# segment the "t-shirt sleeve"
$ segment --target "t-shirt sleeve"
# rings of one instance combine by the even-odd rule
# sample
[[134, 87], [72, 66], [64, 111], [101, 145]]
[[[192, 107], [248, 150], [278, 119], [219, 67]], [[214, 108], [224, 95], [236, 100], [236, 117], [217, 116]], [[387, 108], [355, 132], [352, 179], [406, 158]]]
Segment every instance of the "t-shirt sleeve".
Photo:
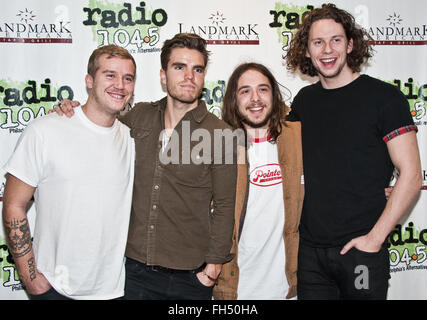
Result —
[[299, 112], [300, 112], [299, 95], [297, 94], [294, 99], [291, 105], [291, 109], [289, 113], [286, 118], [287, 121], [301, 121], [300, 115]]
[[42, 140], [37, 133], [35, 128], [30, 124], [24, 131], [19, 138], [15, 147], [15, 149], [11, 156], [3, 168], [4, 171], [14, 176], [32, 187], [37, 187], [43, 176], [43, 161]]
[[380, 130], [382, 137], [383, 141], [387, 143], [389, 141], [395, 137], [404, 133], [412, 131], [417, 131], [417, 128], [413, 121], [410, 111], [409, 103], [405, 97], [398, 89], [393, 87], [389, 94], [388, 93], [387, 101], [384, 105], [382, 111], [382, 120]]

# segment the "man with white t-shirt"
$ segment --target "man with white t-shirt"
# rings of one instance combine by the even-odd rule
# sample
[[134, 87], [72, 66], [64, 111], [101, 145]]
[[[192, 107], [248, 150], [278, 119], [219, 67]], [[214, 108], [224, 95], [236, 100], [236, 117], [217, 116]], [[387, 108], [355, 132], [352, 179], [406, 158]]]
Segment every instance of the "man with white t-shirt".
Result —
[[236, 255], [232, 261], [224, 265], [214, 292], [214, 299], [238, 299], [242, 300], [265, 299], [282, 299], [295, 297], [297, 281], [296, 277], [299, 234], [298, 229], [304, 194], [304, 186], [301, 182], [303, 175], [300, 124], [296, 122], [290, 123], [284, 121], [288, 109], [282, 99], [278, 84], [271, 72], [263, 65], [255, 63], [246, 63], [237, 67], [230, 77], [224, 98], [222, 118], [235, 129], [241, 128], [245, 130], [247, 137], [245, 145], [240, 146], [236, 192], [235, 223], [232, 252]]
[[[128, 128], [115, 118], [133, 96], [135, 80], [136, 63], [127, 50], [114, 45], [109, 45], [95, 49], [89, 59], [87, 75], [85, 79], [89, 94], [87, 102], [81, 107], [75, 108], [76, 116], [69, 118], [51, 114], [31, 122], [21, 136], [13, 154], [3, 169], [8, 172], [3, 201], [3, 220], [9, 249], [12, 254], [22, 281], [30, 298], [37, 300], [88, 299], [114, 299], [124, 295], [125, 278], [124, 255], [128, 231], [134, 172], [134, 143]], [[36, 213], [33, 244], [27, 216], [27, 206], [34, 194]]]

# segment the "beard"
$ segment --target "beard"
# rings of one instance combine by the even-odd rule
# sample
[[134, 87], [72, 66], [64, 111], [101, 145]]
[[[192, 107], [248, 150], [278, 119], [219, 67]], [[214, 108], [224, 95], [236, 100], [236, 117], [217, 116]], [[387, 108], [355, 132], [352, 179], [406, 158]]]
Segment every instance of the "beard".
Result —
[[201, 95], [201, 92], [197, 95], [193, 97], [184, 97], [176, 95], [170, 92], [168, 92], [168, 95], [175, 100], [181, 103], [186, 104], [191, 104], [198, 100]]
[[251, 121], [248, 117], [244, 116], [237, 110], [240, 121], [252, 128], [260, 128], [265, 126], [266, 125], [267, 125], [271, 118], [273, 113], [273, 108], [271, 108], [268, 114], [267, 113], [264, 119], [263, 119], [259, 122], [255, 122]]
[[184, 104], [192, 104], [196, 101], [201, 97], [203, 88], [200, 88], [200, 90], [194, 94], [195, 95], [179, 93], [179, 91], [174, 90], [174, 87], [167, 84], [166, 86], [166, 90], [169, 96], [176, 101], [177, 101]]

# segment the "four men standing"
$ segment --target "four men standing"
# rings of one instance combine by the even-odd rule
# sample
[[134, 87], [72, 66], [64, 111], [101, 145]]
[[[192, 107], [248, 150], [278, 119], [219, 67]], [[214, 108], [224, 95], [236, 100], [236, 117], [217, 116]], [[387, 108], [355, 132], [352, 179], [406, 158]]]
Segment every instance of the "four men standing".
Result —
[[[179, 34], [164, 43], [161, 55], [161, 82], [168, 95], [155, 103], [139, 103], [121, 119], [129, 128], [136, 147], [134, 188], [126, 256], [126, 299], [210, 299], [215, 282], [214, 296], [218, 299], [281, 299], [294, 297], [298, 293], [298, 299], [327, 299], [350, 298], [386, 299], [389, 272], [388, 252], [383, 241], [415, 199], [421, 182], [420, 163], [414, 125], [405, 99], [396, 88], [360, 73], [360, 67], [371, 55], [365, 32], [356, 26], [352, 16], [330, 4], [310, 12], [292, 41], [287, 56], [288, 69], [313, 76], [318, 75], [320, 81], [301, 90], [293, 101], [291, 114], [283, 102], [277, 82], [269, 70], [260, 64], [248, 63], [237, 66], [229, 80], [223, 106], [223, 120], [234, 129], [244, 129], [246, 139], [239, 146], [236, 185], [236, 162], [226, 163], [227, 153], [223, 153], [220, 163], [214, 162], [215, 130], [229, 128], [225, 123], [209, 113], [200, 97], [208, 60], [205, 41], [196, 35]], [[211, 161], [194, 164], [184, 145], [189, 142], [191, 151], [197, 142], [184, 141], [184, 132], [194, 133], [198, 129], [205, 129], [212, 139]], [[361, 265], [369, 271], [370, 286], [366, 291], [355, 286], [355, 268]], [[388, 202], [383, 194], [395, 166], [399, 171], [399, 178]], [[173, 145], [179, 145], [178, 163], [165, 163], [163, 155], [173, 151]], [[123, 99], [124, 93], [106, 92], [114, 97]]]

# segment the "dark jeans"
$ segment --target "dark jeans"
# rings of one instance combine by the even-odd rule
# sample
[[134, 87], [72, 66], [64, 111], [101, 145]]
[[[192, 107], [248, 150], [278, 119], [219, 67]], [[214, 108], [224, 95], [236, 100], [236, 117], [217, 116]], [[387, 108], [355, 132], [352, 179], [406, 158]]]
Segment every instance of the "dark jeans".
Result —
[[198, 269], [186, 271], [182, 270], [175, 270], [158, 267], [148, 266], [132, 259], [126, 258], [126, 272], [125, 293], [124, 300], [210, 300], [212, 297], [212, 291], [213, 287], [208, 287], [202, 284], [198, 279], [196, 274], [204, 269], [202, 267]]
[[64, 296], [59, 293], [52, 287], [48, 291], [42, 294], [38, 295], [36, 295], [28, 294], [30, 300], [73, 300], [69, 298]]
[[307, 246], [300, 242], [298, 258], [298, 299], [303, 300], [330, 300], [335, 299], [382, 300], [386, 299], [387, 295], [389, 274], [389, 252], [384, 245], [379, 252], [375, 253], [362, 252], [353, 247], [344, 255], [340, 254], [342, 247], [324, 248], [318, 248]]

